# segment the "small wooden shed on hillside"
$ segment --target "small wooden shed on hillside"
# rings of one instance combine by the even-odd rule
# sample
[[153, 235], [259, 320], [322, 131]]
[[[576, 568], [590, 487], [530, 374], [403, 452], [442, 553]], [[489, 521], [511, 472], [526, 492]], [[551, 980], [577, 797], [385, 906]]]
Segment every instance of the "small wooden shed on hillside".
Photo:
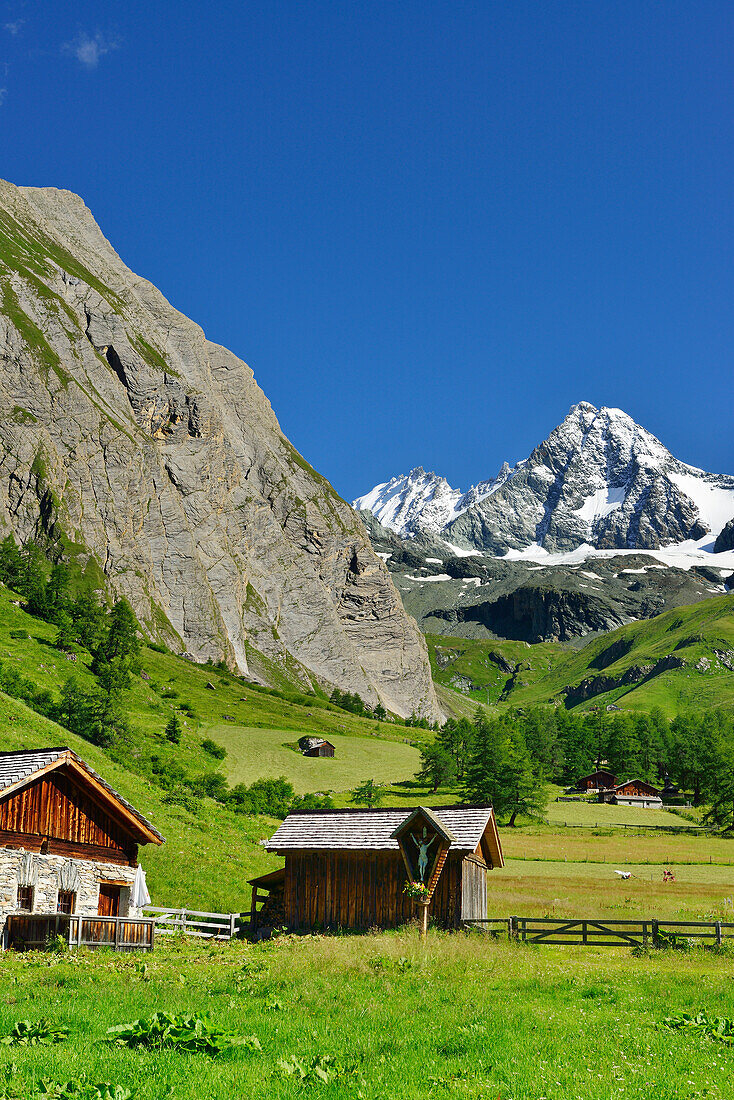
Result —
[[39, 750], [0, 753], [0, 946], [42, 946], [50, 934], [67, 935], [71, 945], [107, 945], [126, 950], [153, 946], [153, 920], [142, 917], [142, 879], [138, 884], [138, 845], [149, 843], [160, 845], [164, 841], [158, 830], [70, 749], [64, 747]]
[[299, 742], [299, 746], [304, 756], [313, 757], [334, 757], [335, 753], [334, 745], [322, 738], [316, 737], [304, 737]]
[[298, 811], [291, 813], [264, 847], [285, 857], [284, 868], [252, 880], [254, 927], [282, 924], [291, 929], [339, 928], [360, 929], [395, 927], [414, 918], [415, 902], [403, 892], [408, 880], [432, 884], [431, 917], [443, 927], [458, 928], [464, 921], [487, 917], [487, 871], [504, 866], [500, 840], [491, 806], [458, 806], [440, 808]]
[[639, 779], [632, 779], [600, 793], [601, 800], [619, 805], [634, 806], [640, 808], [662, 808], [662, 803], [661, 791], [646, 781]]

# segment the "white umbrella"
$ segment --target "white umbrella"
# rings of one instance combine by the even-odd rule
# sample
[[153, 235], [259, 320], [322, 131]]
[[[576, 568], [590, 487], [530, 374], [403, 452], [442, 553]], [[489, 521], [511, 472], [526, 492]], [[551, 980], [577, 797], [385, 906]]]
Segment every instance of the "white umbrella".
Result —
[[132, 888], [131, 899], [131, 906], [139, 909], [150, 904], [151, 898], [147, 888], [145, 872], [140, 864], [138, 864]]

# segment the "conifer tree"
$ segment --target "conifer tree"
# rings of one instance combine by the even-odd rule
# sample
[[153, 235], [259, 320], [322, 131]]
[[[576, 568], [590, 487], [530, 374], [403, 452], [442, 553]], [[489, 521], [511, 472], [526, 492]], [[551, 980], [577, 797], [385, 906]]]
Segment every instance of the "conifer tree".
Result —
[[178, 745], [181, 740], [182, 730], [181, 723], [175, 711], [171, 716], [165, 728], [165, 733], [168, 740], [174, 744]]

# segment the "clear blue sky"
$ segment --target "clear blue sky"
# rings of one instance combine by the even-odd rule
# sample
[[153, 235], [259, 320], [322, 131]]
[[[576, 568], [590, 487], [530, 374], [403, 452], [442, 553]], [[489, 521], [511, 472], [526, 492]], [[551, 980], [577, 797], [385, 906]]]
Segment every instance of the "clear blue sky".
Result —
[[347, 499], [419, 463], [463, 487], [528, 454], [578, 399], [622, 407], [660, 437], [680, 458], [709, 469], [734, 472], [733, 434], [734, 4], [729, 0], [598, 2], [300, 0], [255, 2], [0, 0], [0, 174], [17, 183], [65, 187], [81, 193], [119, 254], [208, 332], [249, 362], [292, 441]]

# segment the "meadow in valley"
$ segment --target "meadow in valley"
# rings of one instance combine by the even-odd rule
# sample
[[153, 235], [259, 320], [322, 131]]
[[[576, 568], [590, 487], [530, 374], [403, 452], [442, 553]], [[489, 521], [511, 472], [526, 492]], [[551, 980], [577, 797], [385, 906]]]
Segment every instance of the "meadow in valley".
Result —
[[[606, 1100], [610, 1097], [726, 1100], [730, 1097], [734, 1055], [730, 1044], [700, 1028], [672, 1029], [665, 1020], [685, 1013], [734, 1018], [731, 953], [657, 951], [635, 958], [626, 950], [591, 950], [511, 944], [478, 934], [431, 933], [423, 945], [412, 928], [396, 932], [348, 936], [286, 936], [262, 944], [159, 941], [153, 955], [6, 953], [0, 960], [0, 1034], [7, 1035], [19, 1019], [70, 1030], [68, 1040], [49, 1045], [23, 1046], [0, 1043], [0, 1096], [31, 1100], [38, 1096], [133, 1098], [137, 1100], [233, 1100], [308, 1097], [390, 1100], [447, 1097], [496, 1100]], [[108, 1042], [107, 1028], [159, 1013], [208, 1014], [211, 1027], [247, 1041], [215, 1055], [169, 1047], [125, 1046]]]

